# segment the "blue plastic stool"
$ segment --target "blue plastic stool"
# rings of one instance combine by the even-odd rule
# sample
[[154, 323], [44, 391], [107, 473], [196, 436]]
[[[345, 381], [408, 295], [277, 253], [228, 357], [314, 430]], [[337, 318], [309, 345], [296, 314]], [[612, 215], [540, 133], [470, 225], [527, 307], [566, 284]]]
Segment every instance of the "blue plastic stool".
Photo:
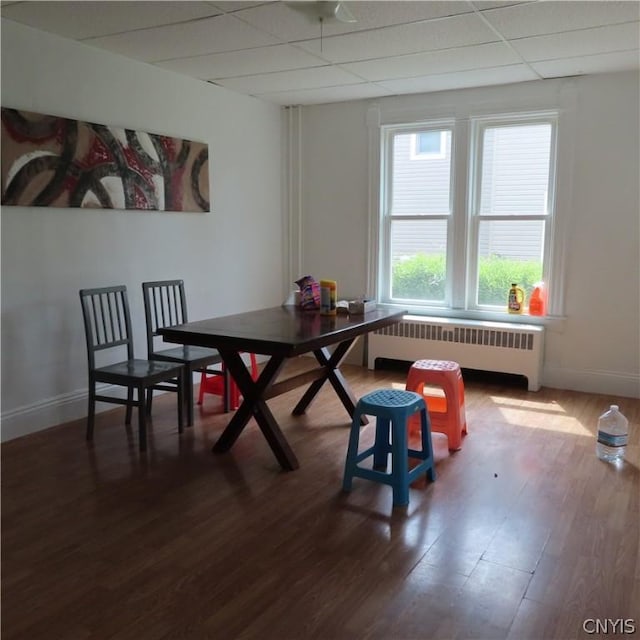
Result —
[[[435, 481], [436, 477], [429, 419], [423, 395], [410, 391], [391, 389], [380, 389], [365, 395], [358, 402], [354, 412], [344, 472], [343, 491], [351, 491], [353, 477], [359, 477], [390, 485], [393, 490], [393, 506], [403, 506], [409, 504], [409, 486], [421, 473], [426, 473], [429, 480]], [[361, 415], [377, 416], [374, 445], [358, 454]], [[408, 447], [408, 418], [416, 412], [420, 412], [421, 420], [421, 436], [422, 452]], [[363, 468], [357, 464], [373, 455], [373, 468]], [[408, 458], [420, 459], [420, 463], [409, 471]], [[391, 454], [392, 468], [390, 473], [386, 472], [389, 452]]]

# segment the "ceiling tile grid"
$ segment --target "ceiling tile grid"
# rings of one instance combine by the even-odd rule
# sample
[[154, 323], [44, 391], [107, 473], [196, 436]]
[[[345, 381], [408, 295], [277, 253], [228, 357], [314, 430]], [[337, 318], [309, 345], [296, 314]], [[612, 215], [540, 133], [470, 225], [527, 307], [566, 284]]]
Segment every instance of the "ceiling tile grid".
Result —
[[321, 11], [333, 10], [338, 3], [308, 1], [301, 11], [300, 2], [190, 1], [70, 1], [52, 2], [4, 0], [0, 7], [2, 18], [74, 40], [281, 105], [334, 102], [383, 96], [491, 85], [593, 73], [640, 69], [640, 0], [379, 0], [344, 0], [343, 5], [356, 22], [343, 22], [332, 16], [320, 19]]

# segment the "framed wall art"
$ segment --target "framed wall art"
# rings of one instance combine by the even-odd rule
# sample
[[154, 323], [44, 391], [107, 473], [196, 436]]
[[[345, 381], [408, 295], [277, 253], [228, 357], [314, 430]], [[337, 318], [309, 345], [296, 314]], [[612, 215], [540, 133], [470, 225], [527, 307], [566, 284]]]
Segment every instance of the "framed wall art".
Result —
[[126, 210], [183, 211], [210, 212], [208, 145], [200, 142], [7, 108], [2, 108], [1, 151], [2, 166], [1, 175], [2, 205], [118, 209]]

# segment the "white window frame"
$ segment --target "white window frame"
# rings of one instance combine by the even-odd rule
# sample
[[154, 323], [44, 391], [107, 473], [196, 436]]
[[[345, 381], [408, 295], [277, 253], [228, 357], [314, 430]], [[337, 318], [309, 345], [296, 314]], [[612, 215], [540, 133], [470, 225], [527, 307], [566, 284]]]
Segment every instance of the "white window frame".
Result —
[[[551, 283], [552, 233], [555, 216], [555, 198], [557, 175], [556, 167], [558, 116], [557, 112], [538, 112], [533, 114], [472, 118], [469, 149], [472, 172], [470, 183], [470, 195], [468, 208], [469, 228], [469, 237], [467, 259], [467, 293], [466, 308], [470, 310], [481, 310], [496, 311], [495, 307], [477, 304], [477, 286], [479, 259], [478, 253], [480, 225], [481, 221], [498, 221], [502, 220], [523, 221], [533, 220], [545, 222], [542, 259], [543, 265], [542, 280], [546, 283]], [[480, 214], [483, 144], [483, 137], [486, 129], [549, 123], [551, 130], [548, 187], [544, 213], [539, 214], [521, 215]]]
[[[381, 124], [377, 113], [378, 177], [378, 208], [375, 213], [377, 230], [370, 228], [370, 240], [378, 240], [374, 256], [370, 256], [370, 264], [375, 270], [374, 281], [376, 296], [381, 303], [405, 308], [411, 313], [480, 319], [538, 323], [547, 323], [552, 317], [559, 318], [562, 312], [563, 290], [561, 272], [565, 225], [558, 225], [555, 213], [556, 187], [558, 178], [557, 163], [557, 148], [560, 113], [558, 108], [513, 112], [496, 109], [494, 113], [462, 116], [458, 112], [454, 118], [416, 121], [409, 124], [399, 123]], [[473, 198], [477, 198], [479, 162], [477, 137], [484, 126], [507, 124], [526, 124], [550, 121], [552, 128], [549, 187], [547, 197], [547, 211], [543, 257], [544, 279], [553, 288], [545, 317], [511, 316], [504, 310], [476, 304], [475, 279], [477, 275], [477, 236], [479, 221], [472, 215], [475, 211]], [[388, 164], [391, 160], [388, 142], [390, 132], [409, 132], [448, 126], [452, 128], [451, 213], [448, 228], [447, 263], [447, 290], [444, 304], [404, 304], [389, 297], [391, 271], [386, 267], [390, 262], [390, 221], [386, 213], [389, 209]], [[462, 280], [464, 285], [453, 290], [452, 282]], [[374, 110], [370, 110], [368, 120], [375, 123]], [[370, 142], [376, 139], [370, 127]], [[573, 152], [571, 143], [565, 153]]]
[[[380, 225], [380, 236], [381, 244], [379, 248], [378, 279], [381, 285], [377, 295], [378, 299], [385, 303], [394, 303], [388, 295], [381, 295], [381, 291], [391, 291], [390, 270], [385, 266], [391, 263], [391, 224], [393, 219], [410, 220], [447, 220], [447, 257], [446, 272], [451, 274], [452, 262], [452, 257], [449, 249], [453, 241], [454, 227], [453, 221], [454, 175], [454, 158], [455, 138], [454, 123], [453, 119], [430, 121], [426, 123], [415, 123], [399, 125], [381, 126], [381, 152], [384, 158], [382, 165]], [[412, 138], [410, 146], [412, 160], [415, 147], [413, 138], [419, 133], [428, 130], [436, 130], [441, 131], [441, 141], [442, 159], [445, 155], [444, 148], [446, 137], [446, 132], [451, 131], [452, 140], [451, 145], [451, 176], [449, 210], [449, 214], [415, 215], [390, 215], [392, 195], [391, 188], [386, 188], [388, 183], [388, 170], [392, 165], [393, 148], [389, 141], [396, 135], [410, 134]], [[445, 299], [441, 302], [432, 302], [429, 306], [433, 308], [444, 309], [450, 307], [452, 294], [451, 278], [447, 278], [445, 289]], [[419, 158], [423, 157], [428, 154], [422, 154]]]

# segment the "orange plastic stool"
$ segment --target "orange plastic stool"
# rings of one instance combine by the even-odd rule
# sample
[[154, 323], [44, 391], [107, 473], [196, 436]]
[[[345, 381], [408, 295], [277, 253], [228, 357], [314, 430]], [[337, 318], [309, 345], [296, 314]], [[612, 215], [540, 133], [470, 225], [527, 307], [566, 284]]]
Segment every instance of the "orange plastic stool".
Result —
[[[214, 375], [207, 376], [203, 370], [199, 391], [198, 406], [203, 403], [204, 394], [207, 393], [224, 397], [224, 376]], [[240, 401], [240, 392], [234, 380], [230, 378], [230, 388], [229, 392], [230, 400], [230, 410], [235, 410], [239, 407]], [[258, 370], [256, 356], [253, 352], [250, 355], [251, 377], [256, 380], [258, 376]]]
[[[406, 384], [406, 390], [420, 393], [425, 398], [430, 418], [432, 432], [446, 433], [448, 440], [448, 448], [452, 451], [461, 449], [462, 443], [462, 435], [467, 433], [467, 428], [464, 401], [464, 384], [459, 364], [453, 361], [439, 360], [419, 360], [414, 362], [409, 371]], [[424, 392], [425, 385], [440, 387], [444, 393], [444, 397], [431, 395]], [[419, 426], [413, 417], [409, 422], [409, 429], [411, 434], [418, 431]]]

